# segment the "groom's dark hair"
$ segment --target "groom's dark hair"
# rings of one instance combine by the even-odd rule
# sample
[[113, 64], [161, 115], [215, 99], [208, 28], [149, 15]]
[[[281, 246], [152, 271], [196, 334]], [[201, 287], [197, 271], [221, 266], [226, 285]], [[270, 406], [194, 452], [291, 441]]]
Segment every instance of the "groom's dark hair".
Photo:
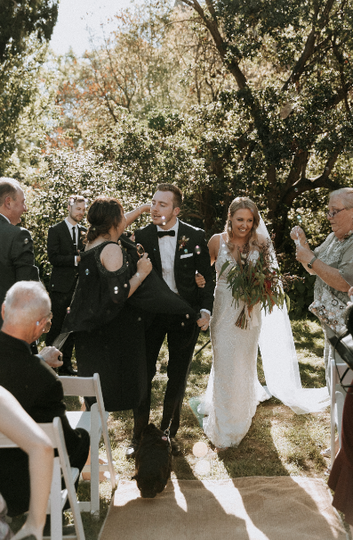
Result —
[[173, 193], [173, 208], [177, 208], [175, 207], [181, 208], [182, 203], [183, 199], [183, 194], [179, 187], [173, 184], [164, 183], [157, 185], [157, 191], [165, 191], [163, 192], [169, 191]]

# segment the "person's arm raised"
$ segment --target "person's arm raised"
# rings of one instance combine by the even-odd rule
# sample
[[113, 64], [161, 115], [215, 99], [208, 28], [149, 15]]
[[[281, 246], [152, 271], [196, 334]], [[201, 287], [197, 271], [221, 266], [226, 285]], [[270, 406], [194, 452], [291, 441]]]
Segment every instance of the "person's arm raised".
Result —
[[126, 224], [126, 228], [127, 227], [132, 223], [143, 213], [149, 213], [150, 211], [151, 205], [149, 204], [144, 204], [129, 212], [125, 213]]

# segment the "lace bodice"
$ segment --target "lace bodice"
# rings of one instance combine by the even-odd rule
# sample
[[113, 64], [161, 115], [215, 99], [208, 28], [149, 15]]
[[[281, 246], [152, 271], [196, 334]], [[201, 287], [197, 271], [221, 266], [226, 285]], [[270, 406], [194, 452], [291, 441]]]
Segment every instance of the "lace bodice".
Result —
[[[217, 280], [217, 285], [225, 284], [227, 287], [227, 278], [228, 274], [232, 267], [237, 266], [237, 263], [227, 245], [224, 238], [223, 232], [220, 236], [220, 244], [217, 259], [215, 265]], [[259, 256], [259, 252], [256, 250], [252, 250], [249, 254], [247, 259], [255, 263]], [[223, 266], [226, 261], [230, 261], [231, 263], [224, 272], [220, 275]]]

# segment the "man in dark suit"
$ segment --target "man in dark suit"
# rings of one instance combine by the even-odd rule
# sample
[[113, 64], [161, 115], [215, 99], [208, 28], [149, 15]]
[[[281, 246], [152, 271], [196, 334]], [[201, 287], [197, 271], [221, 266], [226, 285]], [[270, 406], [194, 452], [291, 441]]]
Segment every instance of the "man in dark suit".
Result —
[[[39, 281], [39, 275], [38, 269], [34, 264], [33, 242], [29, 231], [22, 227], [16, 227], [20, 223], [22, 214], [27, 211], [24, 193], [20, 185], [16, 180], [9, 178], [1, 177], [0, 180], [0, 304], [4, 299], [7, 291], [15, 282], [23, 280], [30, 280]], [[2, 324], [2, 320], [0, 316], [0, 329]]]
[[[78, 274], [78, 266], [80, 259], [80, 252], [84, 247], [82, 241], [82, 237], [86, 231], [85, 227], [78, 225], [84, 216], [86, 208], [86, 199], [82, 196], [74, 195], [69, 198], [68, 211], [68, 215], [65, 220], [49, 228], [47, 244], [47, 248], [49, 260], [53, 267], [49, 287], [49, 292], [52, 304], [53, 319], [51, 328], [46, 337], [46, 344], [51, 345], [60, 333], [67, 309], [70, 305], [75, 288]], [[71, 333], [65, 342], [62, 350], [63, 354], [63, 365], [59, 370], [59, 374], [71, 375], [75, 375], [76, 373], [71, 364], [71, 359], [74, 343], [74, 339]]]
[[[30, 351], [29, 344], [38, 339], [51, 315], [50, 298], [41, 283], [22, 281], [12, 286], [7, 293], [2, 308], [2, 314], [4, 321], [0, 334], [0, 384], [13, 394], [28, 414], [37, 422], [51, 422], [57, 416], [61, 417], [66, 445], [71, 465], [82, 470], [88, 456], [89, 448], [89, 434], [83, 429], [72, 430], [66, 416], [61, 382], [52, 369]], [[28, 511], [29, 497], [29, 475], [27, 454], [19, 449], [1, 449], [0, 454], [0, 491], [6, 500], [10, 517]]]
[[[172, 290], [186, 300], [196, 312], [200, 312], [200, 317], [196, 323], [181, 322], [177, 315], [157, 315], [146, 331], [146, 340], [148, 379], [148, 397], [134, 412], [134, 435], [132, 443], [126, 453], [127, 457], [133, 457], [143, 429], [148, 424], [151, 399], [151, 384], [156, 371], [156, 364], [160, 349], [166, 335], [168, 339], [169, 360], [167, 369], [168, 381], [165, 396], [161, 429], [165, 430], [170, 426], [170, 435], [172, 439], [172, 450], [175, 456], [180, 452], [180, 447], [174, 438], [179, 427], [181, 408], [193, 353], [200, 329], [206, 331], [208, 327], [213, 303], [213, 293], [214, 287], [209, 254], [203, 230], [189, 225], [177, 219], [182, 202], [182, 194], [179, 188], [171, 184], [160, 184], [152, 200], [151, 209], [152, 224], [135, 232], [135, 240], [142, 245], [149, 256], [154, 268]], [[205, 278], [206, 282], [204, 288], [198, 288], [195, 282], [195, 272], [200, 272]]]

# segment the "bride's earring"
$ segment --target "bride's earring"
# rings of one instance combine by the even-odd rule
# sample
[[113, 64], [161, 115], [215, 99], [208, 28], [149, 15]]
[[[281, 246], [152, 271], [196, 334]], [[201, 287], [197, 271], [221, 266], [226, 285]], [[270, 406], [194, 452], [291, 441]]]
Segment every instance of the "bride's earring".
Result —
[[228, 226], [227, 228], [229, 233], [233, 232], [232, 231], [232, 223], [230, 219], [228, 222]]

